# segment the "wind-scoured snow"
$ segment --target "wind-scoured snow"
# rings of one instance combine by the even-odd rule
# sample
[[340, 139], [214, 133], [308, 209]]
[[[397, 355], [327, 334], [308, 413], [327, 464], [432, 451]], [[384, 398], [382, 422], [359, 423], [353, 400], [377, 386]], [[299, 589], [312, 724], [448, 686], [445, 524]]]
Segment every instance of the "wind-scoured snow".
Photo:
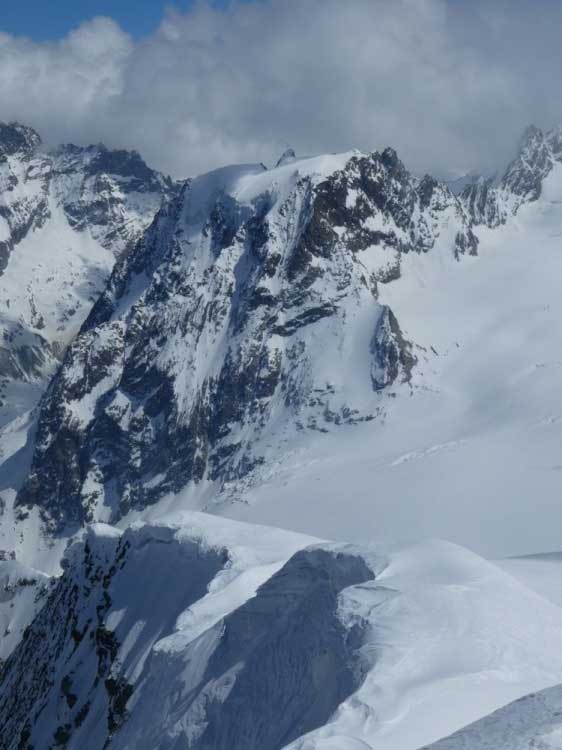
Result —
[[[366, 562], [357, 550], [273, 529], [251, 527], [198, 514], [190, 514], [155, 525], [133, 525], [123, 533], [98, 523], [66, 553], [64, 573], [4, 667], [0, 696], [0, 720], [5, 748], [15, 748], [28, 741], [35, 747], [62, 744], [89, 750], [105, 748], [173, 748], [179, 743], [191, 748], [280, 748], [289, 740], [324, 723], [338, 705], [360, 684], [362, 662], [358, 624], [341, 621], [337, 608], [338, 596], [345, 587], [371, 579], [385, 563], [371, 552]], [[278, 717], [279, 704], [285, 702], [284, 717]]]

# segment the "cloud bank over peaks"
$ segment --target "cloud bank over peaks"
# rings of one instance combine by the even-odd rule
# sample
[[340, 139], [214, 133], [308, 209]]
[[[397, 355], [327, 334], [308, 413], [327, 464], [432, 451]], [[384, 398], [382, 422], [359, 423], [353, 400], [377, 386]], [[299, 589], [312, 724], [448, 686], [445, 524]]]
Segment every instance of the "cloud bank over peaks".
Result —
[[539, 16], [528, 1], [459, 3], [443, 0], [307, 0], [267, 0], [251, 3], [233, 2], [223, 11], [202, 2], [186, 14], [170, 10], [152, 36], [135, 41], [110, 18], [92, 18], [58, 42], [40, 42], [0, 33], [0, 120], [22, 120], [39, 130], [47, 142], [105, 142], [108, 146], [135, 148], [155, 167], [179, 177], [195, 174], [227, 163], [247, 161], [274, 163], [289, 143], [299, 153], [395, 147], [410, 168], [443, 176], [473, 169], [486, 170], [508, 158], [522, 129], [531, 121], [547, 126], [562, 118], [562, 105], [552, 93], [562, 71], [559, 50], [562, 6], [546, 0]]

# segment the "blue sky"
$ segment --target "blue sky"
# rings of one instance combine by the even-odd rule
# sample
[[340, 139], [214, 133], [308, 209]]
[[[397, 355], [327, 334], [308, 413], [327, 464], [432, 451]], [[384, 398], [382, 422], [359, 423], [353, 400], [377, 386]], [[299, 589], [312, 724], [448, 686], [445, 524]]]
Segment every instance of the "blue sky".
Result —
[[[182, 10], [187, 10], [195, 4], [196, 0], [54, 0], [4, 0], [0, 12], [0, 31], [31, 37], [38, 41], [57, 39], [62, 37], [70, 30], [86, 20], [99, 15], [109, 16], [115, 20], [127, 31], [137, 37], [149, 34], [158, 24], [162, 17], [166, 6], [172, 6]], [[220, 7], [227, 5], [227, 0], [214, 0], [213, 5]]]

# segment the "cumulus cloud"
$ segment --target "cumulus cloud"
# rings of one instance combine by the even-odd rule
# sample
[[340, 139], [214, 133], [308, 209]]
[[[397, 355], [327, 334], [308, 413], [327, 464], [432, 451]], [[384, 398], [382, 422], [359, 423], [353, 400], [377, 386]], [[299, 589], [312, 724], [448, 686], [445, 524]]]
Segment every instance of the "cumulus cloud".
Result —
[[137, 148], [151, 164], [180, 177], [194, 174], [229, 162], [272, 160], [289, 144], [301, 153], [345, 150], [355, 147], [366, 150], [393, 145], [411, 169], [442, 175], [470, 169], [490, 169], [508, 157], [522, 129], [532, 121], [547, 126], [562, 118], [562, 107], [556, 90], [562, 67], [559, 51], [562, 8], [557, 1], [543, 0], [540, 14], [531, 0], [474, 0], [470, 4], [455, 0], [266, 0], [250, 3], [232, 2], [224, 12], [202, 2], [187, 14], [170, 10], [151, 37], [134, 41], [112, 19], [96, 17], [57, 42], [42, 43], [0, 33], [0, 119], [21, 119], [37, 128], [47, 141], [104, 142], [109, 146]]

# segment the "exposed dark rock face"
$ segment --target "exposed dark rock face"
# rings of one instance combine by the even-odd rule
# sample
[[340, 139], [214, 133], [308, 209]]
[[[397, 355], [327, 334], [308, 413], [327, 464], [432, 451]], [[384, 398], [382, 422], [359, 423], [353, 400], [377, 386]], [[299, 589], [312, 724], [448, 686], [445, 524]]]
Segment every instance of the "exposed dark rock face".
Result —
[[8, 156], [18, 154], [30, 154], [34, 152], [42, 141], [36, 131], [29, 127], [16, 123], [7, 123], [0, 122], [0, 158], [4, 159]]
[[372, 361], [371, 370], [371, 377], [374, 390], [378, 391], [392, 384], [401, 377], [404, 382], [409, 382], [416, 359], [412, 352], [412, 344], [405, 340], [400, 329], [397, 319], [389, 308], [385, 306], [377, 324], [371, 344]]
[[[382, 390], [408, 382], [416, 360], [391, 311], [377, 302], [377, 286], [399, 276], [402, 255], [430, 251], [436, 242], [444, 242], [453, 256], [476, 252], [476, 242], [462, 205], [445, 186], [428, 177], [420, 181], [410, 176], [391, 148], [379, 154], [332, 157], [333, 165], [316, 167], [317, 161], [293, 161], [269, 172], [262, 167], [226, 168], [186, 184], [180, 195], [163, 210], [134, 250], [119, 259], [109, 283], [71, 347], [41, 406], [32, 471], [17, 500], [19, 507], [37, 505], [54, 528], [93, 519], [103, 504], [112, 520], [202, 479], [223, 482], [246, 476], [265, 460], [263, 445], [278, 439], [284, 425], [297, 429], [319, 429], [374, 418]], [[341, 357], [362, 350], [365, 360], [341, 370]]]

